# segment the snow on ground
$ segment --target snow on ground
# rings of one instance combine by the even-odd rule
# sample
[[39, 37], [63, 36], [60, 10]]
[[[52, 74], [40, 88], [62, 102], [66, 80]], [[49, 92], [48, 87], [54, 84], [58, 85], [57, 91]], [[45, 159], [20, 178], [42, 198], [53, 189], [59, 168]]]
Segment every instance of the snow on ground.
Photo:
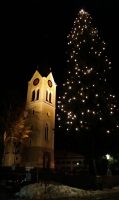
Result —
[[110, 193], [119, 191], [119, 187], [116, 187], [112, 189], [107, 189], [100, 191], [102, 190], [91, 191], [93, 190], [89, 191], [85, 190], [71, 187], [59, 184], [48, 184], [47, 186], [44, 184], [38, 183], [34, 183], [36, 184], [31, 184], [23, 187], [16, 195], [22, 198], [35, 199], [53, 199], [73, 197], [82, 197], [80, 198], [87, 197], [95, 197], [101, 195], [105, 195]]

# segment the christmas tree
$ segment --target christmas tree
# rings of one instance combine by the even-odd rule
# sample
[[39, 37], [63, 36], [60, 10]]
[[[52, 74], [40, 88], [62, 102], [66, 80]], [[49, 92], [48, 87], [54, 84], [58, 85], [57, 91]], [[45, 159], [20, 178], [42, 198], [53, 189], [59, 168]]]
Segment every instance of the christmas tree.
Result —
[[82, 9], [79, 12], [77, 17], [74, 22], [73, 27], [68, 37], [68, 49], [69, 55], [67, 62], [68, 64], [66, 76], [66, 80], [63, 85], [61, 90], [61, 94], [58, 99], [57, 117], [58, 121], [59, 127], [62, 133], [68, 135], [68, 137], [75, 138], [75, 142], [74, 147], [77, 143], [79, 149], [81, 144], [77, 142], [79, 140], [84, 142], [81, 146], [88, 151], [94, 152], [103, 151], [102, 153], [106, 152], [109, 148], [111, 140], [111, 137], [119, 131], [119, 124], [117, 119], [118, 109], [117, 102], [115, 96], [112, 91], [110, 84], [110, 80], [111, 78], [110, 74], [111, 70], [111, 62], [108, 57], [108, 53], [105, 42], [100, 38], [97, 28], [94, 27], [93, 21], [89, 13]]

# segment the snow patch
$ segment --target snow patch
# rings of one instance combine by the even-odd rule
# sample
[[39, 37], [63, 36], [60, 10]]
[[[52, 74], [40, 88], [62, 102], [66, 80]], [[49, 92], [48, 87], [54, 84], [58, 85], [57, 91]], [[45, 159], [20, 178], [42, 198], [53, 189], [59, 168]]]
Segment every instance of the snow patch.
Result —
[[113, 192], [118, 190], [119, 192], [119, 187], [114, 187], [116, 188], [109, 190], [111, 189], [106, 189], [102, 191], [99, 190], [95, 191], [90, 191], [76, 188], [67, 186], [66, 185], [56, 184], [49, 184], [47, 185], [39, 183], [34, 183], [36, 184], [31, 184], [23, 187], [16, 195], [22, 198], [35, 199], [54, 199], [70, 197], [88, 197], [101, 195], [106, 194], [108, 194], [113, 191]]

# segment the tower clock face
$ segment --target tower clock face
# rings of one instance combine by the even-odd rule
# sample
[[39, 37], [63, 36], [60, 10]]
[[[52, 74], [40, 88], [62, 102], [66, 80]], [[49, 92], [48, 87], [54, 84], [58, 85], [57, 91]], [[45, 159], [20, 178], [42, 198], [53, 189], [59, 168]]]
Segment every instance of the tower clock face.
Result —
[[49, 87], [52, 87], [52, 83], [51, 80], [48, 80], [48, 83]]
[[34, 79], [33, 84], [35, 87], [39, 82], [39, 78], [35, 78], [37, 79]]

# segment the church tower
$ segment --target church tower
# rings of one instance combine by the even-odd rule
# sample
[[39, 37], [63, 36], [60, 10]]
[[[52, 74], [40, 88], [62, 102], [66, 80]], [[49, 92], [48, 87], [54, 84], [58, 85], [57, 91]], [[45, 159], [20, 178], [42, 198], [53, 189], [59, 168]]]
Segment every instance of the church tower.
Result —
[[28, 122], [29, 126], [30, 124], [31, 131], [28, 142], [24, 150], [23, 155], [23, 165], [27, 166], [43, 168], [54, 168], [54, 139], [55, 121], [56, 99], [56, 84], [53, 77], [51, 71], [47, 77], [42, 77], [38, 70], [36, 70], [28, 84], [27, 98], [26, 107]]

